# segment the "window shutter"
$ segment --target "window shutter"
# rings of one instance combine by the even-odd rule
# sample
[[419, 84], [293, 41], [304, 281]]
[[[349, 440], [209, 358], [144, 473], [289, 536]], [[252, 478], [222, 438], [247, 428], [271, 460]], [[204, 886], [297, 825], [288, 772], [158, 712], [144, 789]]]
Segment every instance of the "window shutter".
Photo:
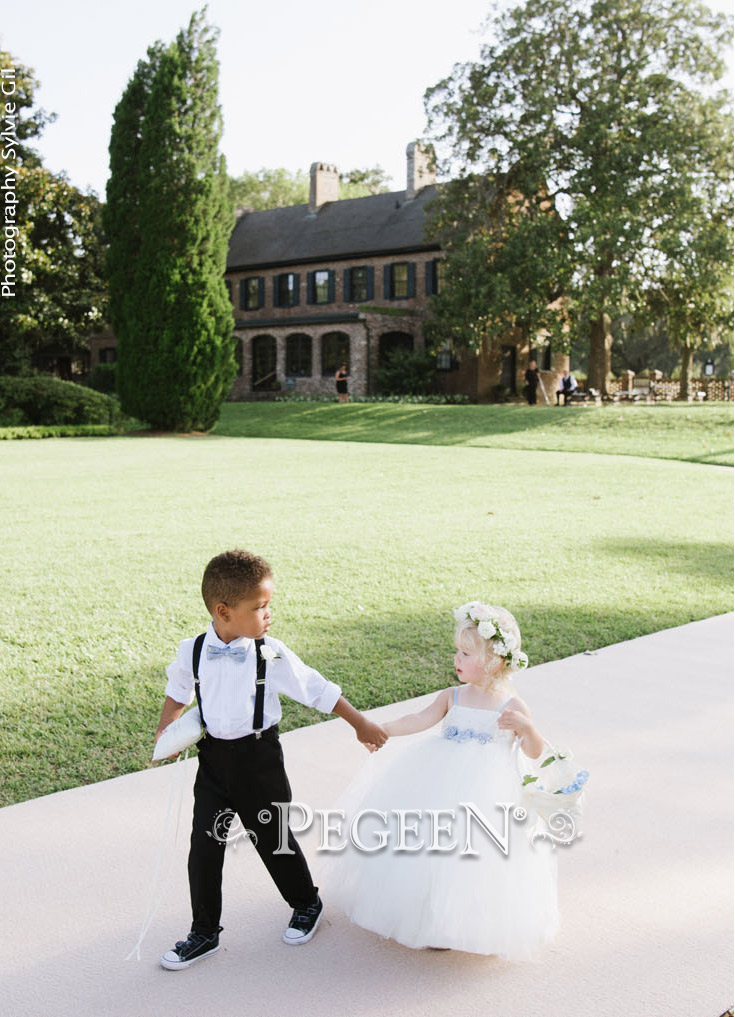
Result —
[[315, 287], [315, 273], [312, 271], [308, 271], [306, 280], [307, 298], [307, 304], [313, 304], [316, 302]]
[[370, 266], [367, 269], [367, 300], [369, 301], [374, 299], [374, 267]]
[[245, 310], [246, 308], [246, 286], [245, 279], [241, 279], [239, 285], [239, 290], [240, 294], [239, 299], [239, 303], [240, 309]]
[[334, 270], [329, 270], [328, 279], [328, 302], [333, 303], [335, 299], [335, 274]]
[[386, 265], [383, 270], [384, 284], [384, 299], [391, 299], [391, 265]]
[[258, 277], [258, 308], [261, 308], [265, 306], [265, 282], [264, 277]]
[[434, 276], [435, 261], [427, 261], [425, 265], [425, 292], [427, 296], [431, 295], [435, 293]]
[[273, 306], [276, 307], [280, 306], [279, 303], [279, 275], [275, 274], [273, 278]]
[[351, 291], [351, 280], [350, 269], [348, 268], [343, 270], [343, 299], [346, 303], [352, 300]]
[[293, 306], [299, 305], [300, 301], [300, 273], [293, 273], [294, 282], [293, 291]]
[[416, 267], [415, 262], [409, 262], [407, 266], [407, 297], [411, 298], [415, 297], [415, 289]]

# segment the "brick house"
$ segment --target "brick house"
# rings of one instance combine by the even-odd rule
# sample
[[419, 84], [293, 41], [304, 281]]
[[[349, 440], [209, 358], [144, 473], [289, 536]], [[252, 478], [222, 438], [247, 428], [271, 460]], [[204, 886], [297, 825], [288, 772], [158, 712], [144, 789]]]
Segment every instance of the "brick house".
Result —
[[[240, 340], [239, 372], [230, 397], [245, 400], [280, 391], [334, 394], [334, 374], [343, 361], [349, 368], [351, 394], [362, 395], [376, 391], [375, 371], [396, 346], [418, 350], [424, 347], [423, 327], [429, 298], [441, 284], [441, 249], [425, 239], [426, 206], [437, 195], [428, 155], [414, 142], [407, 147], [407, 190], [339, 201], [337, 168], [319, 163], [311, 165], [309, 204], [256, 212], [242, 212], [230, 238], [226, 278], [235, 313], [235, 334]], [[531, 351], [510, 333], [508, 342], [479, 356], [464, 351], [457, 360], [446, 350], [437, 354], [437, 389], [487, 400], [495, 386], [503, 383], [514, 394], [522, 394], [524, 374]], [[569, 358], [548, 352], [539, 364], [550, 397]]]
[[[241, 210], [230, 238], [225, 280], [233, 304], [238, 372], [229, 397], [236, 400], [271, 398], [278, 392], [335, 394], [334, 374], [342, 363], [348, 364], [350, 394], [365, 395], [377, 391], [375, 373], [393, 348], [422, 349], [429, 297], [438, 291], [442, 276], [442, 249], [424, 239], [428, 205], [436, 196], [436, 183], [428, 155], [416, 142], [407, 146], [407, 183], [406, 190], [338, 201], [339, 176], [335, 167], [316, 162], [310, 167], [310, 203], [258, 212]], [[441, 392], [467, 394], [472, 400], [488, 401], [501, 384], [515, 396], [523, 395], [523, 376], [534, 351], [511, 331], [506, 341], [478, 355], [464, 350], [455, 358], [448, 348], [436, 354], [436, 387]], [[569, 357], [543, 349], [538, 356], [544, 386], [551, 401]], [[108, 329], [90, 340], [90, 367], [116, 360], [116, 339]]]

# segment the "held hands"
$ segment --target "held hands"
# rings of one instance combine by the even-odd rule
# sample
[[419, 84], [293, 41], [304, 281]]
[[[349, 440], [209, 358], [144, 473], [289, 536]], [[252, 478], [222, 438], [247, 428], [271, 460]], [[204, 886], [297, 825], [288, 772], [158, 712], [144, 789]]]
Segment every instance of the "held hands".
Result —
[[359, 741], [372, 752], [381, 747], [388, 738], [387, 732], [379, 725], [369, 720], [349, 703], [345, 698], [340, 695], [332, 711], [349, 723], [353, 728]]
[[355, 729], [357, 738], [371, 753], [377, 751], [388, 739], [388, 734], [381, 726], [363, 718], [360, 724]]

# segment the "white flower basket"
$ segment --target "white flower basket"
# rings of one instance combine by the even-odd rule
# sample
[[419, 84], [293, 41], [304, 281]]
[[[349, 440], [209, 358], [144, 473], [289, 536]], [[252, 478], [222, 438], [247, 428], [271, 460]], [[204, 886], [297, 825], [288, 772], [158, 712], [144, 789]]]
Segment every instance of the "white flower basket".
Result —
[[581, 817], [585, 796], [585, 786], [589, 776], [588, 771], [578, 768], [573, 761], [573, 755], [570, 751], [557, 749], [545, 741], [544, 750], [537, 759], [531, 760], [524, 756], [521, 766], [522, 792], [525, 805], [535, 811], [548, 825], [554, 813], [566, 812], [577, 820]]

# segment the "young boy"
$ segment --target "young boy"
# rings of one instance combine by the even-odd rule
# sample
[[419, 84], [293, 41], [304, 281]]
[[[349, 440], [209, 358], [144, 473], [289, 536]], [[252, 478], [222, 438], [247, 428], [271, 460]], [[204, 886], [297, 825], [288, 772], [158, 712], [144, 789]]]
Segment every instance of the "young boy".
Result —
[[[222, 874], [226, 838], [213, 836], [215, 823], [225, 810], [235, 811], [246, 829], [257, 834], [256, 849], [293, 914], [282, 940], [289, 945], [301, 945], [312, 939], [324, 909], [300, 848], [289, 828], [287, 853], [275, 853], [280, 839], [280, 814], [273, 802], [291, 802], [291, 790], [284, 767], [277, 724], [281, 717], [279, 692], [325, 713], [334, 712], [353, 726], [358, 739], [372, 750], [387, 741], [384, 729], [366, 719], [343, 698], [339, 687], [308, 666], [281, 642], [269, 637], [262, 658], [268, 657], [264, 694], [256, 698], [256, 641], [264, 638], [271, 624], [270, 602], [274, 584], [271, 569], [262, 558], [238, 549], [215, 556], [205, 568], [201, 591], [212, 620], [205, 635], [198, 664], [200, 708], [207, 735], [199, 742], [198, 770], [194, 786], [194, 810], [188, 867], [193, 920], [190, 934], [160, 958], [163, 968], [179, 971], [219, 949]], [[193, 654], [195, 638], [182, 641], [175, 662], [167, 668], [166, 696], [155, 740], [195, 697]]]

